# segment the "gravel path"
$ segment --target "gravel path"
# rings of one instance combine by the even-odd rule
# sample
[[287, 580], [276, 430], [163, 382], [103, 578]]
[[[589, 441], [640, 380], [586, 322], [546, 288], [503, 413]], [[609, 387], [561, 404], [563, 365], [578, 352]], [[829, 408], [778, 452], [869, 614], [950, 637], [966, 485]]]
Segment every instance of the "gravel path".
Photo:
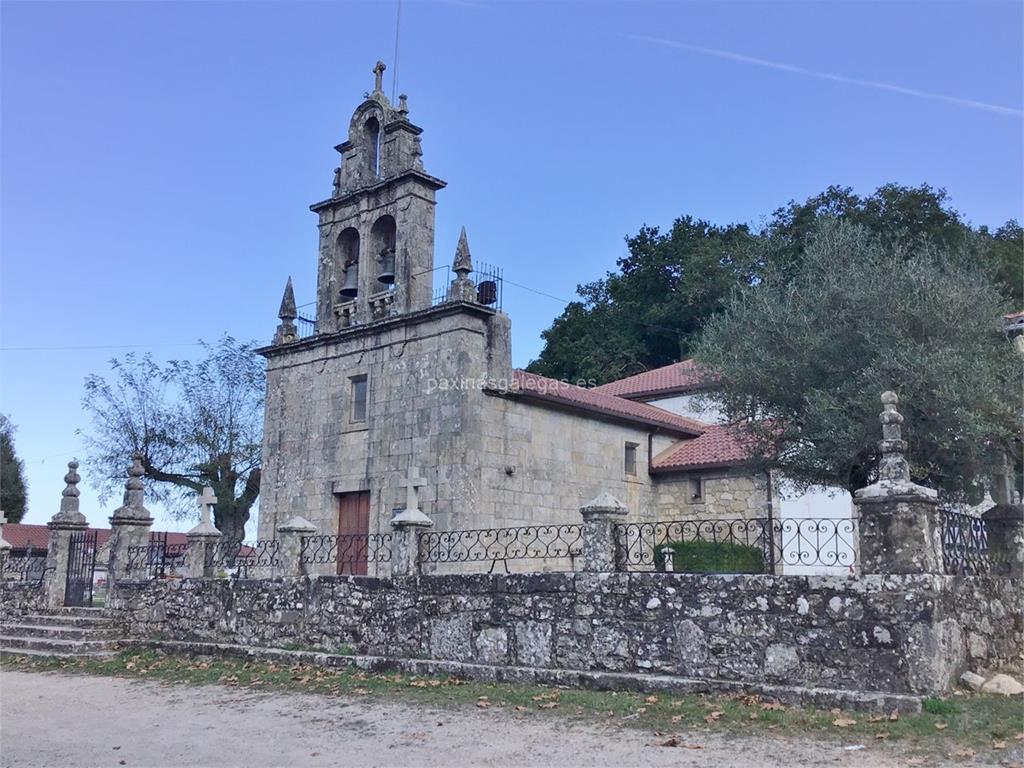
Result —
[[[31, 766], [126, 766], [133, 768], [227, 766], [258, 768], [265, 766], [515, 766], [674, 766], [851, 766], [855, 768], [926, 764], [920, 760], [905, 760], [890, 746], [868, 744], [866, 750], [844, 751], [842, 743], [756, 736], [728, 739], [704, 731], [679, 735], [682, 744], [700, 745], [701, 749], [651, 746], [658, 739], [650, 733], [532, 713], [522, 717], [506, 710], [442, 709], [398, 703], [291, 693], [261, 693], [218, 686], [173, 685], [113, 678], [4, 670], [0, 674], [0, 762], [4, 768]], [[928, 768], [940, 764], [930, 758]]]

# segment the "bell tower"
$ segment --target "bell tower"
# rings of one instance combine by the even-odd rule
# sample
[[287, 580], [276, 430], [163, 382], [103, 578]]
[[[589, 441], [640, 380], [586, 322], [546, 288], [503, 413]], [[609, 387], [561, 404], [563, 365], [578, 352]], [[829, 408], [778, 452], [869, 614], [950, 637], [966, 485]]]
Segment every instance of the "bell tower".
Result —
[[435, 192], [445, 186], [445, 182], [424, 172], [420, 139], [421, 129], [409, 121], [407, 97], [401, 94], [397, 108], [391, 104], [382, 89], [384, 62], [376, 62], [374, 88], [355, 111], [350, 122], [347, 140], [335, 147], [341, 157], [339, 167], [335, 169], [332, 196], [311, 206], [311, 210], [319, 215], [319, 249], [317, 303], [317, 332], [327, 333], [431, 307], [432, 294]]

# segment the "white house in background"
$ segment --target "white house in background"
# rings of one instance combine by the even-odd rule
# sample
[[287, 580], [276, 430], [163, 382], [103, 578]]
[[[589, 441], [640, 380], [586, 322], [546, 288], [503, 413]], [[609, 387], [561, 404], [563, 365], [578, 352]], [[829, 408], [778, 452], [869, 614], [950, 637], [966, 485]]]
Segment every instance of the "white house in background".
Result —
[[[726, 420], [721, 412], [702, 401], [702, 395], [715, 386], [690, 358], [597, 387], [596, 391], [647, 404], [708, 424], [723, 425]], [[771, 495], [777, 506], [772, 513], [782, 522], [784, 547], [786, 543], [786, 532], [800, 528], [803, 538], [815, 536], [815, 524], [799, 522], [809, 518], [816, 519], [853, 520], [852, 497], [846, 489], [836, 487], [812, 489], [798, 493], [786, 479], [773, 474], [774, 491]], [[847, 565], [828, 566], [816, 565], [782, 565], [782, 572], [791, 575], [833, 574], [850, 572]], [[838, 535], [837, 554], [842, 562], [854, 562], [854, 545], [856, 540], [851, 527], [849, 533], [841, 532], [829, 524], [826, 535]], [[809, 546], [800, 549], [813, 559]]]

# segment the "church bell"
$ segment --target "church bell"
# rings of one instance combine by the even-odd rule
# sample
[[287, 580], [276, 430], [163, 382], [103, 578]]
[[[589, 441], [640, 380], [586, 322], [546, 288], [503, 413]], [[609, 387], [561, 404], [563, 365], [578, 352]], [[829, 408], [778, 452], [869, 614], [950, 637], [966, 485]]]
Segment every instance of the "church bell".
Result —
[[348, 299], [356, 298], [358, 291], [358, 263], [354, 262], [346, 266], [344, 282], [339, 292], [341, 297]]
[[389, 248], [384, 248], [379, 255], [380, 268], [380, 272], [377, 279], [381, 283], [389, 285], [395, 283], [395, 254], [393, 249]]

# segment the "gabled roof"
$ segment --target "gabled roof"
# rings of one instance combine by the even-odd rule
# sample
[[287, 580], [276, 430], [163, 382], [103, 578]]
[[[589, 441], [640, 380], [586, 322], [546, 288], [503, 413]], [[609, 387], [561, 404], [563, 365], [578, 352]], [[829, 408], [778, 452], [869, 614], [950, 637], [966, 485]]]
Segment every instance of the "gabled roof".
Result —
[[654, 395], [682, 394], [706, 389], [709, 385], [709, 378], [697, 365], [693, 359], [687, 359], [669, 365], [654, 369], [596, 387], [594, 391], [633, 400], [644, 399]]
[[[2, 526], [2, 537], [10, 543], [15, 550], [26, 550], [30, 548], [34, 551], [41, 551], [44, 555], [48, 546], [49, 530], [46, 525], [32, 524], [7, 523]], [[167, 543], [173, 545], [187, 545], [187, 538], [185, 533], [167, 532]], [[88, 530], [97, 530], [97, 546], [101, 548], [106, 545], [111, 533], [110, 529], [93, 529]]]
[[678, 442], [654, 457], [651, 467], [651, 473], [691, 470], [740, 465], [749, 460], [748, 439], [743, 436], [738, 427], [731, 425], [707, 425], [702, 435]]
[[658, 428], [681, 435], [694, 436], [701, 434], [707, 426], [702, 423], [645, 403], [637, 402], [594, 389], [588, 389], [516, 369], [513, 373], [514, 390], [511, 395], [557, 406], [571, 408], [592, 413], [596, 415]]

